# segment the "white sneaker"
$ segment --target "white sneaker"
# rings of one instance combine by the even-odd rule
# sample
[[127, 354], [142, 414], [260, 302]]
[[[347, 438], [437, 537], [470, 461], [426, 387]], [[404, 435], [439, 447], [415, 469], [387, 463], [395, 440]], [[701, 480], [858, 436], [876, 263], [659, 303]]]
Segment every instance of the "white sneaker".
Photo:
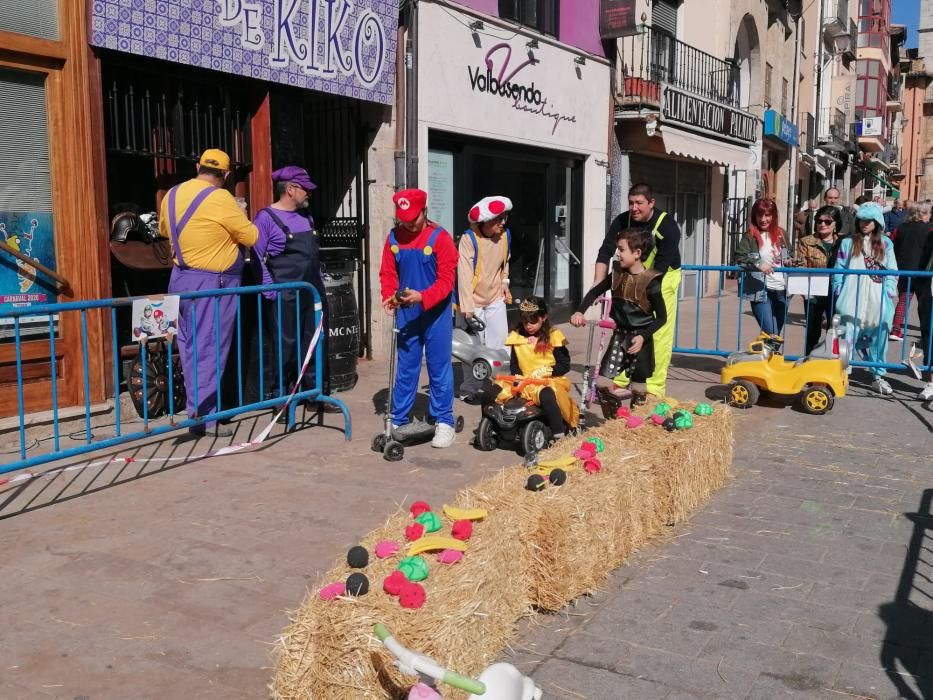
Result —
[[889, 334], [889, 341], [897, 342], [901, 342], [903, 341], [903, 337], [898, 334], [893, 333]]
[[872, 390], [876, 393], [883, 396], [888, 396], [893, 394], [893, 390], [889, 383], [883, 377], [878, 377], [873, 380], [871, 386]]
[[932, 381], [925, 384], [922, 390], [919, 392], [918, 397], [921, 401], [928, 401], [933, 400], [933, 381]]
[[432, 442], [432, 447], [439, 448], [446, 448], [450, 447], [454, 444], [456, 435], [454, 427], [445, 423], [437, 423], [435, 427], [435, 433]]

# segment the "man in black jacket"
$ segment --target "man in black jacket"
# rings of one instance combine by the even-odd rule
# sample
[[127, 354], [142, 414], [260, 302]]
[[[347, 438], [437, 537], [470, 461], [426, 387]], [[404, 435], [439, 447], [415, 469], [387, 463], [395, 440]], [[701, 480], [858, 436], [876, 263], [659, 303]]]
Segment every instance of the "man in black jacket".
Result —
[[[656, 201], [650, 186], [636, 183], [628, 192], [629, 210], [615, 218], [598, 253], [593, 284], [597, 285], [605, 279], [616, 250], [616, 239], [621, 229], [632, 228], [651, 231], [655, 239], [656, 249], [645, 262], [645, 267], [655, 269], [663, 275], [661, 289], [665, 304], [667, 321], [653, 336], [654, 343], [655, 367], [653, 375], [647, 380], [647, 390], [658, 397], [665, 396], [667, 371], [671, 360], [676, 320], [678, 293], [681, 280], [680, 230], [672, 215], [655, 208]], [[628, 378], [621, 374], [614, 382], [621, 387], [627, 386]]]

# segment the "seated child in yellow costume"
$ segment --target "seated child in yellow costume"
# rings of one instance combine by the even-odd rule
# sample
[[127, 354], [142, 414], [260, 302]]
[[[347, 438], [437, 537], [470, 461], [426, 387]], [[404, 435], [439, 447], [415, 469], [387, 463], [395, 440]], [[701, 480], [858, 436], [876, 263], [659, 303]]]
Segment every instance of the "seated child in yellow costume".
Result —
[[[541, 407], [554, 440], [563, 437], [567, 426], [576, 428], [579, 417], [578, 405], [570, 397], [571, 383], [565, 375], [570, 371], [571, 363], [566, 336], [559, 330], [551, 327], [545, 302], [539, 297], [531, 297], [520, 304], [521, 318], [505, 341], [511, 352], [510, 368], [512, 375], [537, 379], [549, 379], [548, 385], [530, 384], [523, 388], [521, 397]], [[512, 382], [499, 380], [484, 393], [484, 402], [504, 402], [512, 397]]]

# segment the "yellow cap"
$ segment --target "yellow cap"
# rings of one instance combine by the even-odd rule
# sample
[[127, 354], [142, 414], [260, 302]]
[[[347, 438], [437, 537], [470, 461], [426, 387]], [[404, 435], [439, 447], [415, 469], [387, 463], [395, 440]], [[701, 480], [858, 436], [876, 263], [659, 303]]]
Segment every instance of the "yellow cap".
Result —
[[230, 171], [230, 157], [224, 151], [217, 149], [207, 149], [202, 154], [198, 162], [199, 165], [212, 168], [223, 171]]

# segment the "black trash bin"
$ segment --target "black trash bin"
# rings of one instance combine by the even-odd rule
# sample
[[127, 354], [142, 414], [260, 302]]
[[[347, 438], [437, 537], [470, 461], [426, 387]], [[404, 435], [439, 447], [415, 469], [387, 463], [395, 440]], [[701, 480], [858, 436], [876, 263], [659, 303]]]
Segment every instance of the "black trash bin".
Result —
[[334, 392], [349, 391], [356, 385], [358, 378], [357, 367], [360, 345], [360, 320], [355, 291], [355, 276], [358, 270], [358, 262], [354, 257], [355, 250], [350, 248], [330, 248], [321, 250], [321, 263], [328, 307], [328, 351], [330, 378], [330, 390]]

